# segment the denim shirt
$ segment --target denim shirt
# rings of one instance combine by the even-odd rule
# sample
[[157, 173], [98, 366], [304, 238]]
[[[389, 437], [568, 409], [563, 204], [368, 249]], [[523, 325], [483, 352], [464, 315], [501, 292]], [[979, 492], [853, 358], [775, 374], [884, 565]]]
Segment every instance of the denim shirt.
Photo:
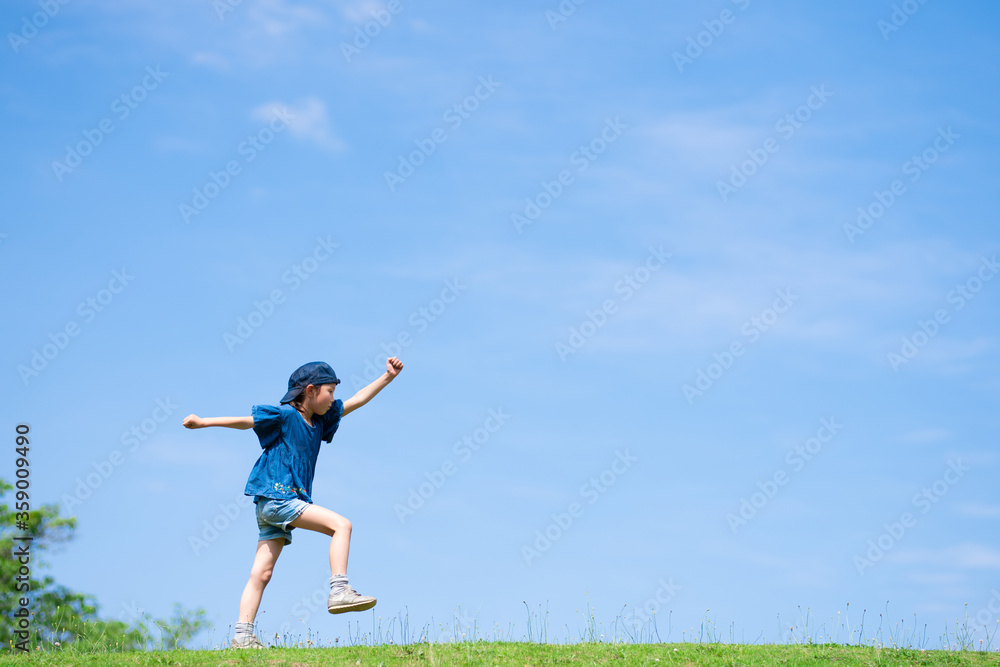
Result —
[[330, 442], [338, 428], [343, 411], [343, 401], [337, 398], [325, 415], [312, 415], [313, 427], [309, 426], [299, 412], [288, 403], [279, 406], [261, 405], [252, 405], [253, 428], [259, 439], [263, 452], [254, 465], [245, 488], [245, 495], [282, 499], [298, 498], [311, 503], [312, 484], [321, 441]]

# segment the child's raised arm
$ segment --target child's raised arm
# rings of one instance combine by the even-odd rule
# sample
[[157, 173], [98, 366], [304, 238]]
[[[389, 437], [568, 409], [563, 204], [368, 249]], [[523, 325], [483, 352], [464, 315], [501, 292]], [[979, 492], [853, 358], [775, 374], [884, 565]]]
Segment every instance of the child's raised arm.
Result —
[[396, 377], [403, 368], [402, 362], [396, 357], [389, 357], [386, 362], [386, 372], [379, 378], [360, 390], [352, 397], [344, 402], [342, 416], [346, 415], [367, 403]]
[[243, 430], [252, 428], [254, 425], [254, 420], [252, 416], [238, 417], [228, 417], [202, 418], [192, 414], [184, 418], [183, 425], [188, 428], [193, 429], [215, 426], [229, 427]]

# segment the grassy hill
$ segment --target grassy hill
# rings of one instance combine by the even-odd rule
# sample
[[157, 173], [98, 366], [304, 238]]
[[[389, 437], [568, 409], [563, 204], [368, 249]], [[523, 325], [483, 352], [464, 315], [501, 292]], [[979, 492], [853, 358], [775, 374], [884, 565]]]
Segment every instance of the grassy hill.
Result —
[[0, 664], [43, 666], [110, 666], [133, 667], [148, 666], [284, 665], [291, 667], [342, 665], [346, 666], [411, 665], [613, 665], [618, 666], [651, 665], [759, 667], [780, 666], [822, 667], [957, 666], [1000, 666], [1000, 653], [968, 651], [930, 651], [835, 645], [757, 645], [735, 644], [623, 644], [589, 643], [562, 645], [479, 641], [443, 644], [430, 643], [330, 648], [284, 648], [202, 651], [183, 650], [118, 653], [79, 653], [71, 651], [39, 652], [27, 655], [3, 655]]

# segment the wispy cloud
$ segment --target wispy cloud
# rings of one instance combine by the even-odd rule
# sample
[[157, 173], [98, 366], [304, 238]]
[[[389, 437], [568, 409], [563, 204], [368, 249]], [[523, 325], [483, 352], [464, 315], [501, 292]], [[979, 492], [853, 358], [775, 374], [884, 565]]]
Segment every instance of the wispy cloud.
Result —
[[985, 545], [969, 543], [965, 543], [939, 549], [912, 549], [888, 554], [886, 558], [898, 563], [932, 565], [936, 566], [963, 569], [1000, 569], [1000, 551]]
[[977, 503], [967, 503], [962, 505], [958, 509], [959, 513], [971, 516], [987, 518], [1000, 518], [1000, 505], [989, 505]]
[[354, 23], [358, 23], [369, 20], [378, 12], [382, 12], [387, 11], [385, 3], [378, 0], [336, 0], [336, 4], [342, 16], [347, 20]]
[[969, 373], [977, 370], [977, 365], [973, 360], [987, 352], [995, 346], [995, 338], [984, 336], [978, 336], [972, 339], [957, 339], [946, 337], [934, 341], [934, 345], [928, 345], [926, 349], [921, 351], [921, 356], [916, 361], [930, 365], [932, 369], [947, 375], [956, 375]]
[[707, 116], [703, 114], [676, 114], [652, 123], [639, 130], [640, 134], [655, 143], [659, 149], [677, 157], [686, 165], [699, 171], [715, 175], [723, 163], [744, 147], [752, 146], [761, 136], [761, 130], [748, 125], [727, 124], [715, 115]]
[[944, 440], [949, 438], [951, 434], [948, 430], [940, 428], [929, 428], [910, 431], [898, 437], [899, 442], [910, 444], [924, 444]]
[[919, 584], [927, 584], [936, 586], [949, 585], [958, 585], [966, 582], [966, 575], [959, 572], [914, 572], [906, 577], [911, 582]]
[[309, 97], [294, 104], [288, 104], [276, 101], [270, 102], [260, 106], [253, 110], [252, 115], [257, 120], [267, 121], [274, 117], [276, 112], [287, 109], [291, 117], [288, 123], [291, 134], [297, 138], [308, 141], [326, 151], [341, 151], [346, 149], [346, 144], [332, 133], [327, 115], [326, 105], [316, 97]]
[[228, 58], [216, 52], [206, 51], [201, 51], [194, 53], [191, 57], [191, 63], [195, 65], [202, 66], [218, 71], [228, 71], [230, 68], [230, 62]]
[[255, 4], [247, 8], [248, 16], [252, 19], [255, 29], [269, 36], [285, 36], [299, 28], [309, 25], [321, 25], [327, 22], [325, 14], [318, 10], [304, 4], [293, 4], [285, 0], [258, 0]]
[[835, 571], [822, 557], [810, 556], [793, 558], [756, 549], [729, 544], [725, 545], [714, 544], [706, 546], [709, 551], [743, 565], [752, 565], [775, 572], [776, 581], [786, 585], [822, 588], [829, 587]]

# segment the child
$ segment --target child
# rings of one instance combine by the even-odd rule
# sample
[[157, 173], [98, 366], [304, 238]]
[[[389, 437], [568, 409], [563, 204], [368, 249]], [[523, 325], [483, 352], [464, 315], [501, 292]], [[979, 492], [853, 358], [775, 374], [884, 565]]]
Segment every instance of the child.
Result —
[[340, 381], [330, 366], [322, 362], [311, 362], [300, 367], [290, 376], [287, 393], [280, 401], [281, 406], [253, 405], [251, 416], [203, 418], [193, 414], [183, 419], [183, 425], [191, 429], [215, 426], [254, 430], [264, 450], [251, 471], [244, 495], [253, 495], [260, 535], [250, 577], [241, 597], [236, 633], [231, 643], [232, 648], [265, 648], [253, 633], [253, 622], [274, 566], [283, 546], [291, 543], [291, 531], [297, 526], [331, 536], [329, 555], [331, 573], [328, 612], [366, 611], [376, 605], [376, 598], [360, 595], [350, 586], [346, 575], [351, 529], [351, 521], [328, 509], [313, 504], [311, 498], [312, 483], [321, 440], [330, 443], [338, 428], [341, 417], [366, 404], [399, 374], [404, 365], [395, 356], [386, 360], [386, 373], [345, 401], [333, 399], [334, 389]]

